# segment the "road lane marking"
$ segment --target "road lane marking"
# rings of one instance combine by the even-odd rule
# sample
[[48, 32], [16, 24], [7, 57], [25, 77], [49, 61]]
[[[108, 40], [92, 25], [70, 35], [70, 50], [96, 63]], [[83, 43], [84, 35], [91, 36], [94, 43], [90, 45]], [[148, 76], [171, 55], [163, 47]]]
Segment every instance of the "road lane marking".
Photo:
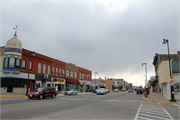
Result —
[[164, 109], [160, 103], [159, 104], [169, 116], [171, 119], [172, 120], [173, 120], [173, 117], [165, 110], [167, 109]]
[[137, 120], [137, 118], [142, 106], [142, 102], [138, 110], [134, 119], [135, 120]]
[[135, 120], [147, 119], [150, 120], [155, 119], [159, 119], [168, 120], [166, 119], [170, 120], [174, 120], [172, 116], [165, 110], [160, 103], [152, 103], [145, 102], [141, 103], [141, 104], [134, 119]]

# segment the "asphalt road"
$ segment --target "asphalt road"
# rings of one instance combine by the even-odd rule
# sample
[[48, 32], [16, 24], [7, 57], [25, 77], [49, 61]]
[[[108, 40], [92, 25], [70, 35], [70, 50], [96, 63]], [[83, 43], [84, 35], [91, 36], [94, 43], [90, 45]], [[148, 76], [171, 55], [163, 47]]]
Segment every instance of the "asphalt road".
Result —
[[93, 93], [91, 94], [82, 95], [62, 96], [58, 96], [54, 99], [48, 98], [42, 100], [36, 99], [30, 100], [27, 98], [1, 98], [1, 119], [64, 119], [70, 120], [73, 119], [94, 120], [99, 119], [114, 120], [127, 119], [131, 120], [142, 119], [179, 119], [179, 107], [171, 104], [163, 104], [143, 101], [141, 100], [142, 96], [138, 94], [125, 92], [112, 92], [105, 95], [97, 95]]

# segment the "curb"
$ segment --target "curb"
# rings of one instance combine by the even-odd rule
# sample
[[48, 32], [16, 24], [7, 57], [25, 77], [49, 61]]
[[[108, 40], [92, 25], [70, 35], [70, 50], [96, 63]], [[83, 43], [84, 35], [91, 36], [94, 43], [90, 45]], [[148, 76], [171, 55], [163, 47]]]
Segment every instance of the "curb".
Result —
[[10, 97], [12, 96], [8, 96], [2, 95], [0, 97]]
[[144, 99], [142, 96], [142, 100], [145, 101], [156, 102], [161, 103], [174, 104], [173, 102], [161, 101], [150, 100]]

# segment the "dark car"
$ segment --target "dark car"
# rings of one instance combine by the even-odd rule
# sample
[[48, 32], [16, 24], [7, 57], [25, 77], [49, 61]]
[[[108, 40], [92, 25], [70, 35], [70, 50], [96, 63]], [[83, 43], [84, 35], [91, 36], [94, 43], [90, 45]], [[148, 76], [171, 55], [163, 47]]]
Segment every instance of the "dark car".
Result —
[[50, 97], [55, 98], [58, 93], [55, 89], [54, 87], [41, 87], [37, 88], [32, 91], [28, 93], [28, 98], [30, 99], [35, 98], [44, 99], [42, 98]]
[[136, 93], [139, 94], [143, 94], [143, 89], [137, 89]]

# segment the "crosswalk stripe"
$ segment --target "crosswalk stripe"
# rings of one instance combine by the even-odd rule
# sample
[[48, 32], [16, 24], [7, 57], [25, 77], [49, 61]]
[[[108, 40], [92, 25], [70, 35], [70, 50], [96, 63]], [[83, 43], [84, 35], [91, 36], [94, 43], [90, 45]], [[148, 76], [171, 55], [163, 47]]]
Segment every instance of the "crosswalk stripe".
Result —
[[167, 120], [167, 118], [165, 118], [154, 116], [146, 114], [141, 113], [140, 115], [141, 115], [149, 117], [156, 118], [160, 119]]
[[[157, 113], [154, 113], [150, 112], [152, 113], [148, 112], [144, 112], [143, 110], [142, 114], [145, 113], [147, 113], [153, 115], [157, 115]], [[163, 115], [159, 114], [158, 115], [158, 116], [167, 117], [165, 116], [170, 117], [166, 114], [161, 114]], [[141, 114], [141, 111], [140, 112]]]
[[135, 117], [134, 120], [139, 120], [143, 119], [146, 120], [146, 119], [151, 120], [157, 119], [168, 120], [166, 119], [170, 120], [174, 120], [172, 116], [166, 111], [160, 103], [154, 104], [150, 103], [149, 105], [146, 101], [146, 103], [144, 102], [143, 101], [139, 108]]

